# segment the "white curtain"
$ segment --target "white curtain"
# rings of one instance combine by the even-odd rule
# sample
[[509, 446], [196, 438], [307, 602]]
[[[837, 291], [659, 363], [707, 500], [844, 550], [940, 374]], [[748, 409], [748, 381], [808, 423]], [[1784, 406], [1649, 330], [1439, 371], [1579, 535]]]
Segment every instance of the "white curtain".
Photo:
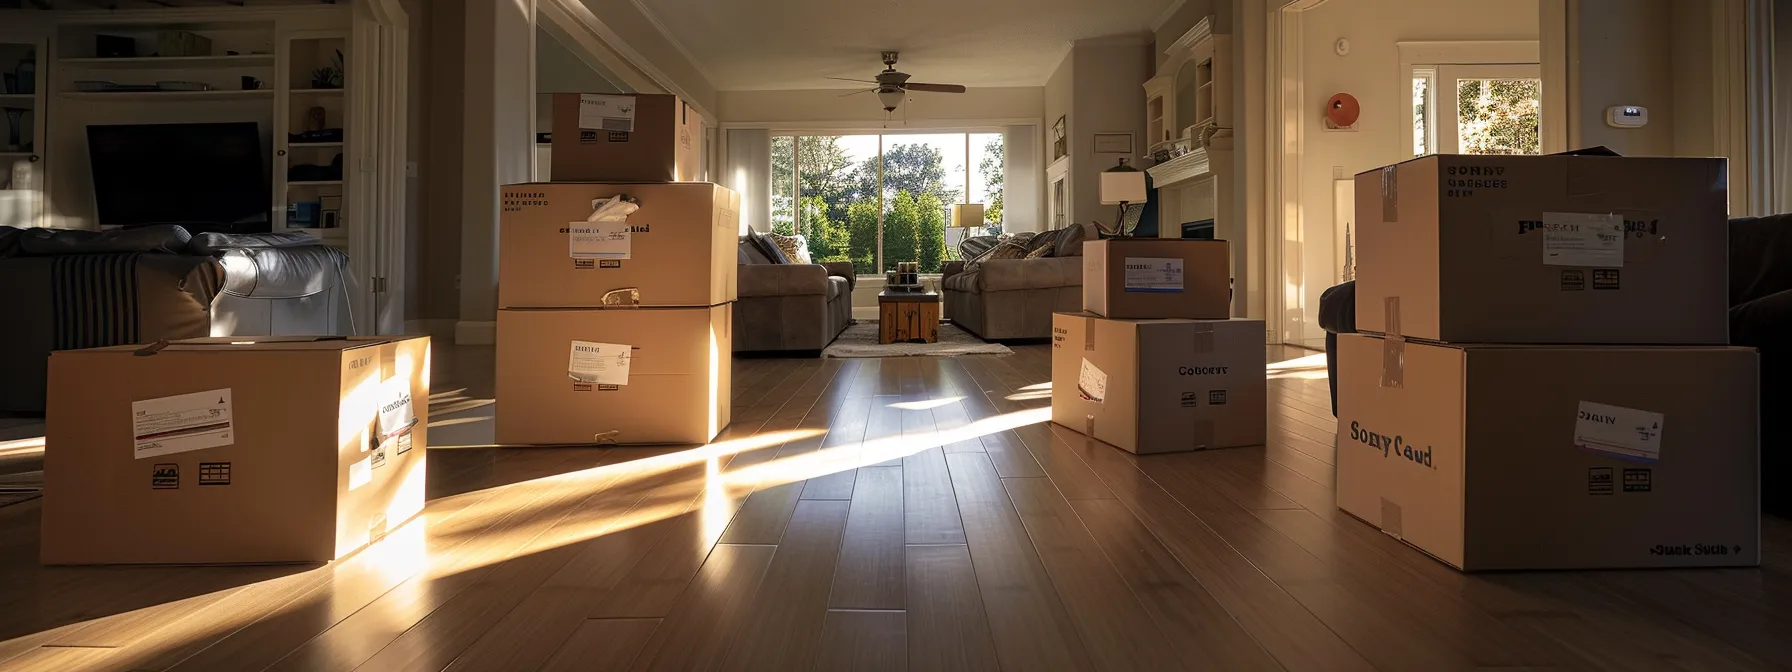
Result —
[[1005, 127], [1004, 181], [1003, 210], [1004, 230], [1009, 232], [1040, 231], [1042, 222], [1042, 166], [1038, 159], [1038, 127], [1031, 125]]
[[728, 129], [726, 133], [725, 156], [722, 174], [710, 176], [717, 182], [740, 193], [741, 197], [741, 221], [743, 234], [747, 229], [769, 232], [771, 205], [771, 134], [767, 129]]

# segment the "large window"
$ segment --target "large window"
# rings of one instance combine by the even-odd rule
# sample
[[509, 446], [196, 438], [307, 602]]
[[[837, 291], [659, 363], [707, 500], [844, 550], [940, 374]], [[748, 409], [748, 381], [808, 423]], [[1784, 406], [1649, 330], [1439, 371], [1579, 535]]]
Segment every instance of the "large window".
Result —
[[[966, 237], [1001, 231], [1004, 147], [1001, 133], [953, 133], [834, 135], [785, 135], [772, 138], [773, 230], [804, 235], [814, 261], [851, 261], [860, 275], [878, 274], [899, 262], [918, 261], [924, 273], [939, 272], [943, 261], [958, 258], [957, 245]], [[985, 216], [981, 227], [952, 228], [951, 205], [959, 203], [982, 203]]]

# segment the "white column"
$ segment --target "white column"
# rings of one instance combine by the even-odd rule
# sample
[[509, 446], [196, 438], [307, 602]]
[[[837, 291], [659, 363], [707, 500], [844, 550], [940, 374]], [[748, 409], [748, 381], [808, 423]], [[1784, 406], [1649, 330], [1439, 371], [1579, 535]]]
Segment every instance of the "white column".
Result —
[[454, 335], [458, 344], [493, 344], [497, 303], [499, 185], [528, 182], [532, 177], [536, 16], [534, 0], [467, 0], [464, 104], [460, 289], [460, 315]]

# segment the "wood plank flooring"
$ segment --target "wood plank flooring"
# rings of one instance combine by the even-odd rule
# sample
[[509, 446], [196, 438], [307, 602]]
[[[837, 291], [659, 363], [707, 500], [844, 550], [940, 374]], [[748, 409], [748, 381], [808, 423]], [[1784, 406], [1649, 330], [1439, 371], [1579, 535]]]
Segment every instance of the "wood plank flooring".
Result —
[[490, 448], [490, 350], [442, 348], [432, 403], [429, 506], [422, 518], [375, 546], [329, 566], [261, 567], [44, 568], [36, 564], [40, 502], [0, 507], [0, 670], [1011, 670], [1792, 670], [1792, 522], [1769, 518], [1764, 527], [1767, 563], [1761, 569], [1461, 575], [1337, 510], [1332, 496], [1334, 430], [1322, 362], [1303, 350], [1273, 349], [1270, 373], [1270, 446], [1139, 458], [1041, 421], [1050, 380], [1048, 347], [1019, 346], [1013, 355], [872, 360], [744, 359], [735, 362], [734, 424], [711, 446], [598, 449]]

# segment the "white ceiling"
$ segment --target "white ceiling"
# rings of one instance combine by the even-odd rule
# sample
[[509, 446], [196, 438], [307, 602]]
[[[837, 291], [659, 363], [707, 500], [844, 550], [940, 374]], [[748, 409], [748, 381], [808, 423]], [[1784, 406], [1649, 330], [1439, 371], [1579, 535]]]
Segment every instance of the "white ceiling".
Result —
[[854, 84], [824, 79], [829, 76], [868, 79], [882, 69], [878, 52], [889, 48], [902, 51], [898, 68], [920, 82], [961, 84], [974, 87], [1042, 85], [1073, 40], [1115, 36], [1143, 36], [1175, 0], [768, 0], [637, 0], [691, 56], [719, 90], [851, 88]]

